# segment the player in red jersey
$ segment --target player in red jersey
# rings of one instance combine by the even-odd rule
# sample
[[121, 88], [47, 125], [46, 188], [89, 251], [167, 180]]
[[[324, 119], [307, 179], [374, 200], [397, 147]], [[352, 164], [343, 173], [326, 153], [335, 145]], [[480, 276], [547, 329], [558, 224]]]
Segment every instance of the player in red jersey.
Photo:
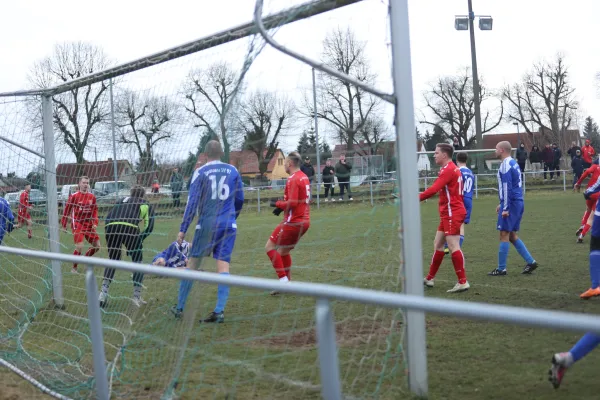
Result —
[[466, 211], [463, 200], [462, 185], [462, 175], [459, 169], [452, 161], [453, 149], [452, 144], [442, 143], [436, 146], [434, 157], [435, 163], [441, 167], [438, 176], [433, 185], [420, 194], [420, 201], [425, 200], [439, 193], [439, 206], [440, 222], [434, 240], [434, 251], [428, 275], [424, 280], [424, 284], [429, 287], [433, 287], [435, 276], [444, 258], [444, 245], [446, 242], [451, 253], [452, 261], [458, 280], [457, 284], [447, 292], [453, 293], [467, 291], [470, 286], [467, 280], [464, 264], [464, 256], [460, 247], [460, 229], [466, 217]]
[[[594, 216], [593, 211], [595, 208], [596, 203], [600, 197], [600, 191], [591, 195], [586, 201], [586, 210], [582, 219], [580, 228], [576, 232], [577, 237], [578, 235], [577, 243], [583, 243], [583, 239], [587, 233], [591, 228]], [[587, 189], [591, 188], [599, 182], [600, 176], [600, 167], [598, 164], [598, 160], [595, 160], [593, 164], [587, 169], [586, 169], [582, 175], [574, 185], [574, 190], [580, 192], [581, 185], [585, 178], [589, 176], [590, 178], [587, 185]]]
[[[89, 178], [86, 176], [81, 176], [79, 183], [79, 191], [72, 194], [69, 198], [65, 206], [62, 219], [62, 228], [66, 231], [68, 221], [71, 220], [73, 234], [75, 246], [74, 255], [81, 255], [85, 238], [91, 245], [84, 256], [91, 256], [100, 250], [100, 239], [96, 231], [98, 224], [98, 209], [95, 195], [89, 192]], [[77, 264], [73, 264], [72, 273], [77, 273]]]
[[32, 221], [31, 216], [29, 212], [34, 206], [29, 202], [29, 196], [31, 188], [31, 185], [27, 184], [24, 189], [20, 196], [19, 202], [17, 228], [19, 228], [25, 224], [27, 225], [28, 233], [28, 238], [31, 239], [32, 237]]
[[[310, 226], [310, 180], [300, 169], [301, 157], [299, 153], [293, 152], [287, 156], [284, 164], [286, 172], [290, 175], [286, 183], [283, 200], [271, 200], [271, 206], [275, 207], [273, 214], [279, 216], [283, 211], [284, 215], [283, 221], [275, 228], [265, 246], [266, 252], [281, 282], [289, 282], [291, 278], [291, 269], [292, 261], [290, 253]], [[279, 294], [275, 291], [271, 295]]]

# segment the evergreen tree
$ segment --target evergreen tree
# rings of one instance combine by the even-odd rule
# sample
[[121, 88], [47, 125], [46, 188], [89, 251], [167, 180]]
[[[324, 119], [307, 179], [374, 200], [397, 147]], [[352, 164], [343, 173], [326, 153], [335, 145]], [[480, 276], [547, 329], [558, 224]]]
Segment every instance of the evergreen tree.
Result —
[[323, 141], [321, 145], [321, 153], [320, 158], [321, 156], [321, 162], [323, 163], [328, 159], [332, 157], [332, 151], [330, 147], [326, 141]]
[[600, 148], [600, 133], [599, 128], [591, 116], [588, 116], [585, 120], [585, 126], [584, 124], [583, 134], [585, 138], [591, 141], [591, 144], [597, 152]]
[[432, 135], [428, 130], [423, 137], [424, 141], [425, 151], [434, 151], [437, 144], [439, 143], [446, 142], [447, 138], [447, 135], [441, 126], [437, 125], [434, 128]]
[[310, 150], [310, 144], [308, 132], [304, 131], [299, 139], [296, 151], [301, 155], [303, 156], [308, 154]]

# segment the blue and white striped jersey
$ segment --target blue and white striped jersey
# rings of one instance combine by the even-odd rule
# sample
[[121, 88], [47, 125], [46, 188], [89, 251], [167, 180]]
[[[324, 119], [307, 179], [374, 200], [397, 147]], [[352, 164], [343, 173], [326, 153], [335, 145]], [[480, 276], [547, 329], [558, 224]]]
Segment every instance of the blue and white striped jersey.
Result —
[[502, 211], [507, 211], [515, 201], [523, 201], [523, 197], [521, 173], [518, 163], [511, 157], [507, 157], [502, 162], [498, 171], [497, 177], [498, 181], [498, 186], [500, 205]]

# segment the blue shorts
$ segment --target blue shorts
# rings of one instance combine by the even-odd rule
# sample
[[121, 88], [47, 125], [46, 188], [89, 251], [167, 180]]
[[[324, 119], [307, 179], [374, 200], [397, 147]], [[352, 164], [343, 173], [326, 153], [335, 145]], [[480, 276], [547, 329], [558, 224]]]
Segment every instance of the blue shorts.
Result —
[[594, 214], [592, 226], [591, 231], [591, 235], [594, 237], [600, 237], [600, 203], [596, 203], [596, 206], [594, 210]]
[[519, 201], [512, 203], [509, 207], [509, 216], [505, 218], [502, 215], [501, 209], [499, 213], [498, 212], [497, 230], [501, 231], [512, 232], [516, 232], [520, 230], [520, 225], [521, 221], [524, 211], [524, 203]]
[[236, 238], [236, 225], [232, 227], [224, 227], [215, 229], [212, 227], [203, 228], [203, 227], [196, 229], [192, 243], [189, 256], [194, 258], [207, 257], [211, 255], [217, 260], [228, 262], [230, 262]]
[[464, 222], [464, 224], [469, 224], [470, 220], [471, 213], [472, 209], [472, 198], [464, 198], [463, 200], [466, 211], [466, 216]]

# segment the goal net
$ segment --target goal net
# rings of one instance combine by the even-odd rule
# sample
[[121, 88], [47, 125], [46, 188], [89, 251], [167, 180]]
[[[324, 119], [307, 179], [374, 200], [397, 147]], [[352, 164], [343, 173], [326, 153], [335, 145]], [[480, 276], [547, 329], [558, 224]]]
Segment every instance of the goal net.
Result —
[[[234, 30], [205, 39], [199, 51], [161, 63], [145, 60], [150, 66], [90, 84], [74, 84], [52, 97], [56, 170], [45, 170], [40, 96], [0, 96], [0, 136], [11, 141], [0, 140], [0, 187], [16, 218], [20, 193], [31, 186], [31, 239], [26, 224], [5, 235], [3, 245], [49, 251], [49, 232], [46, 182], [48, 174], [56, 176], [59, 222], [69, 195], [76, 191], [80, 176], [87, 176], [98, 203], [101, 250], [89, 259], [82, 257], [80, 272], [97, 257], [108, 258], [104, 221], [108, 211], [136, 185], [143, 186], [155, 216], [154, 231], [143, 241], [143, 263], [149, 264], [176, 239], [186, 203], [193, 170], [207, 161], [202, 152], [210, 139], [219, 140], [225, 151], [223, 161], [235, 166], [243, 177], [245, 199], [231, 265], [231, 274], [277, 279], [263, 247], [280, 218], [272, 216], [269, 199], [282, 197], [287, 176], [284, 159], [292, 151], [298, 151], [315, 172], [311, 193], [324, 197], [321, 171], [327, 163], [335, 168], [342, 153], [362, 178], [339, 203], [339, 184], [330, 203], [312, 204], [310, 229], [293, 252], [292, 280], [398, 292], [403, 289], [397, 208], [391, 198], [395, 166], [393, 109], [375, 98], [322, 73], [315, 72], [317, 127], [315, 123], [311, 68], [267, 46], [261, 37]], [[195, 284], [182, 321], [175, 320], [169, 309], [177, 302], [179, 281], [145, 276], [142, 294], [147, 303], [138, 308], [133, 301], [132, 275], [117, 270], [102, 317], [107, 367], [112, 398], [316, 398], [321, 395], [314, 316], [314, 299], [231, 288], [223, 324], [198, 324], [215, 308], [217, 286]], [[52, 306], [53, 279], [50, 262], [0, 254], [0, 357], [42, 384], [68, 398], [94, 398], [94, 379], [84, 274], [71, 273], [72, 265], [62, 264], [64, 308]], [[359, 61], [351, 66], [351, 73], [366, 74], [369, 83], [391, 92], [390, 72], [388, 60], [387, 7], [381, 2], [352, 2], [317, 1], [276, 18], [269, 31], [281, 43], [334, 66], [337, 55], [349, 62], [354, 54]], [[400, 311], [343, 302], [333, 303], [343, 393], [349, 398], [396, 398], [406, 390], [403, 344], [403, 317]], [[116, 61], [95, 45], [66, 43], [41, 56], [28, 78], [31, 85], [53, 87], [90, 71], [77, 71], [83, 64], [94, 72], [114, 66]], [[335, 106], [340, 92], [360, 96], [369, 113], [352, 102]], [[60, 234], [60, 250], [71, 255], [75, 248], [70, 229]], [[265, 1], [264, 15], [277, 13], [290, 6], [288, 1]], [[203, 270], [217, 271], [214, 259], [204, 259]], [[360, 116], [358, 121], [341, 121], [348, 111]], [[99, 286], [104, 271], [96, 269]], [[244, 6], [251, 16], [253, 3]], [[132, 260], [124, 250], [121, 259]]]

